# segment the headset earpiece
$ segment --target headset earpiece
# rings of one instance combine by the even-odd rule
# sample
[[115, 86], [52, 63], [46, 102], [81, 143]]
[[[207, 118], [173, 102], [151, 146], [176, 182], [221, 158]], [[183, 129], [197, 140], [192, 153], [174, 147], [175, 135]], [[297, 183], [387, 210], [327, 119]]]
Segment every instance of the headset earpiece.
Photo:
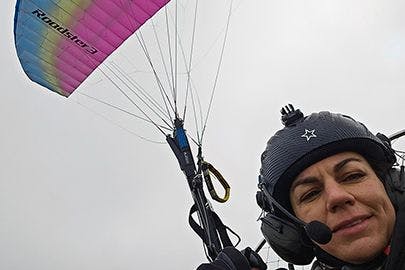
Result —
[[391, 144], [391, 140], [385, 135], [381, 133], [377, 133], [376, 136], [376, 137], [380, 139], [382, 143], [385, 148], [386, 157], [388, 162], [394, 164], [396, 161], [395, 152], [392, 148]]
[[262, 191], [257, 191], [256, 196], [256, 201], [259, 207], [265, 211], [266, 212], [272, 212], [273, 210], [271, 206], [268, 201], [267, 201], [265, 196]]
[[256, 203], [266, 212], [265, 216], [261, 218], [261, 230], [267, 242], [270, 246], [281, 258], [287, 262], [298, 265], [305, 265], [310, 263], [314, 257], [314, 247], [311, 241], [308, 237], [302, 225], [290, 221], [286, 218], [283, 218], [276, 215], [276, 209], [273, 209], [272, 205], [266, 197], [263, 191], [259, 190], [256, 194]]
[[308, 265], [314, 258], [314, 248], [302, 227], [298, 225], [276, 216], [268, 212], [261, 220], [262, 221], [261, 230], [267, 242], [271, 247], [281, 258], [287, 262], [298, 265]]
[[377, 133], [376, 136], [378, 138], [385, 144], [383, 145], [389, 146], [387, 147], [391, 148], [391, 143], [389, 138], [385, 135], [381, 133]]

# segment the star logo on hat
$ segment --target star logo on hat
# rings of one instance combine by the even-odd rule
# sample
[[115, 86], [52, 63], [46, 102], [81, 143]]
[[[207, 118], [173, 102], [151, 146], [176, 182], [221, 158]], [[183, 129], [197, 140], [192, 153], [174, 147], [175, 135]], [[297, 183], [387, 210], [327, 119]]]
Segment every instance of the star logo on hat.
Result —
[[311, 130], [305, 129], [305, 133], [302, 135], [300, 136], [306, 138], [307, 142], [308, 141], [312, 138], [313, 138], [317, 137], [315, 133], [314, 134], [315, 130], [316, 129]]

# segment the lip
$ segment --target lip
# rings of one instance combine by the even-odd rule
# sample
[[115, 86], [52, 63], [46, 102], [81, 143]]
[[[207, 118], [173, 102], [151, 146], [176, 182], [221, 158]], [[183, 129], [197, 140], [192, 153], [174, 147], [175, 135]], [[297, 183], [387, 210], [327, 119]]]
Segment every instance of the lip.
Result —
[[[352, 217], [341, 222], [334, 226], [332, 230], [333, 233], [340, 232], [355, 233], [365, 228], [366, 222], [371, 216], [372, 215], [361, 215], [353, 217]], [[354, 224], [351, 226], [349, 225]]]

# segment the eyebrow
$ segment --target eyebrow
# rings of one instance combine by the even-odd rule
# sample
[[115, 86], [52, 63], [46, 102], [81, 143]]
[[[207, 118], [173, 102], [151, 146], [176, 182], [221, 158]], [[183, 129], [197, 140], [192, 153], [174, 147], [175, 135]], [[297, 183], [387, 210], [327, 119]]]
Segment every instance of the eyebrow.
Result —
[[362, 162], [361, 161], [359, 158], [351, 157], [346, 159], [345, 159], [335, 165], [333, 170], [335, 174], [336, 173], [339, 172], [344, 166], [350, 162], [354, 161], [358, 162]]
[[314, 183], [319, 182], [318, 178], [313, 176], [309, 176], [309, 177], [300, 178], [293, 182], [293, 183], [290, 190], [293, 192], [297, 186], [302, 185], [310, 184]]
[[[300, 178], [293, 182], [293, 183], [290, 189], [291, 191], [292, 193], [296, 187], [300, 185], [310, 184], [315, 183], [319, 181], [318, 178], [313, 176], [309, 176], [309, 177]], [[353, 157], [352, 157], [345, 159], [334, 165], [333, 170], [334, 173], [337, 173], [349, 163], [354, 161], [357, 162], [361, 162], [361, 159]]]

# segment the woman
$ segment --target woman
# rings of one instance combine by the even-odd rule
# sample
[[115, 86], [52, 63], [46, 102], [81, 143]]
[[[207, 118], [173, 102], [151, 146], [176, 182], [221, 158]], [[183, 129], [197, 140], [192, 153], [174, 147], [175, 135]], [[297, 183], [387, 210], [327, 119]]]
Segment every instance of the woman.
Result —
[[[303, 265], [308, 264], [316, 257], [311, 269], [405, 269], [405, 250], [404, 185], [401, 174], [393, 168], [396, 158], [388, 139], [382, 135], [375, 136], [362, 124], [347, 116], [328, 112], [314, 113], [306, 117], [290, 105], [282, 109], [282, 121], [285, 127], [277, 132], [269, 141], [261, 159], [262, 164], [259, 179], [258, 203], [266, 213], [262, 220], [262, 231], [268, 243], [280, 257], [290, 263]], [[241, 253], [224, 251], [229, 268], [209, 268], [206, 264], [203, 269], [249, 269], [249, 267], [229, 264]], [[214, 267], [215, 263], [209, 266]]]

